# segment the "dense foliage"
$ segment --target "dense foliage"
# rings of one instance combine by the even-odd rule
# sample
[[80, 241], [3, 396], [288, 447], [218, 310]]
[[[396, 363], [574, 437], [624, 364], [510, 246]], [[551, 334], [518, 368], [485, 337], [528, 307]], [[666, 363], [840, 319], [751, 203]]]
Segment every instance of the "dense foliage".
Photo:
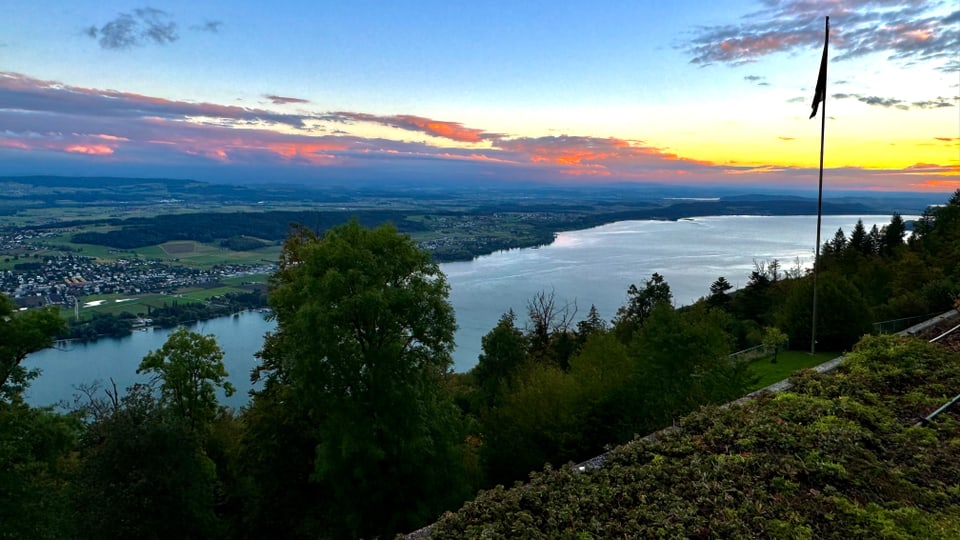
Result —
[[266, 389], [255, 396], [253, 408], [295, 403], [290, 411], [307, 430], [305, 436], [315, 454], [300, 473], [324, 491], [324, 505], [299, 518], [314, 521], [300, 526], [311, 536], [369, 536], [394, 533], [415, 526], [437, 514], [462, 487], [460, 481], [462, 432], [458, 428], [458, 412], [441, 386], [450, 369], [455, 324], [446, 281], [428, 255], [389, 225], [368, 231], [353, 220], [318, 237], [303, 229], [287, 240], [277, 274], [272, 278], [270, 301], [279, 329], [267, 337], [262, 356]]
[[29, 380], [35, 377], [39, 373], [26, 370], [21, 364], [28, 354], [52, 346], [54, 336], [63, 330], [64, 324], [56, 308], [48, 308], [20, 313], [15, 311], [15, 304], [7, 297], [0, 293], [0, 400], [11, 400], [20, 394]]
[[944, 416], [928, 427], [912, 427], [916, 420], [936, 408], [960, 388], [960, 356], [922, 341], [888, 336], [865, 338], [835, 376], [806, 371], [794, 377], [795, 390], [728, 407], [708, 407], [682, 419], [677, 430], [661, 434], [655, 441], [638, 440], [608, 454], [604, 468], [579, 472], [567, 466], [533, 475], [529, 484], [508, 489], [500, 487], [484, 493], [456, 514], [448, 514], [434, 527], [432, 538], [621, 538], [626, 537], [753, 538], [955, 538], [960, 528], [960, 464], [955, 457], [960, 421], [956, 414]]

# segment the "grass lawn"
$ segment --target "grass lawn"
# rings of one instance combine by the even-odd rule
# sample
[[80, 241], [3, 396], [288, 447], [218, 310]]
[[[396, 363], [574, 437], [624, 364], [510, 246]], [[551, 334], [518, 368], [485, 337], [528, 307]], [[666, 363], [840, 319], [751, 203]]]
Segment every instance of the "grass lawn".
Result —
[[238, 287], [248, 284], [265, 284], [268, 282], [270, 275], [266, 274], [254, 274], [250, 275], [236, 276], [222, 279], [221, 281], [224, 285]]
[[176, 300], [180, 302], [200, 302], [208, 299], [214, 296], [218, 296], [235, 292], [247, 292], [246, 289], [242, 289], [238, 287], [226, 286], [221, 287], [207, 288], [188, 288], [178, 289], [176, 293], [168, 296], [172, 300]]
[[812, 357], [809, 352], [797, 351], [781, 351], [777, 357], [777, 363], [771, 363], [770, 357], [762, 358], [751, 361], [749, 365], [754, 374], [760, 377], [759, 381], [751, 387], [750, 391], [762, 388], [787, 378], [796, 371], [806, 368], [810, 368], [840, 356], [838, 352], [819, 352]]
[[[80, 319], [87, 319], [92, 317], [94, 313], [118, 315], [123, 312], [136, 313], [146, 313], [148, 305], [152, 307], [160, 307], [165, 302], [170, 303], [173, 299], [168, 295], [153, 294], [141, 295], [130, 295], [111, 294], [107, 295], [92, 295], [80, 299]], [[74, 317], [74, 311], [71, 307], [62, 310], [63, 316], [69, 318]], [[85, 303], [97, 300], [104, 300], [99, 305], [84, 307]]]

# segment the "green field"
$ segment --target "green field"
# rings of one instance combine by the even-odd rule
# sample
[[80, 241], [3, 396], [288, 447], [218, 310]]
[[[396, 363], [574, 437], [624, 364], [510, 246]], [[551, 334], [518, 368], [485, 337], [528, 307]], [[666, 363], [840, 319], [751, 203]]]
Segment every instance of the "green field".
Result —
[[[156, 308], [175, 302], [183, 304], [188, 303], [197, 303], [205, 301], [212, 297], [237, 292], [246, 292], [250, 290], [248, 284], [264, 284], [269, 276], [263, 275], [253, 275], [225, 279], [221, 286], [209, 288], [187, 288], [181, 289], [172, 294], [123, 295], [118, 294], [102, 295], [91, 295], [80, 299], [80, 319], [92, 317], [94, 313], [118, 315], [123, 312], [127, 312], [135, 314], [147, 314], [147, 307]], [[74, 317], [74, 309], [63, 309], [64, 317]], [[104, 302], [98, 305], [84, 307], [84, 304], [101, 300]]]
[[807, 352], [797, 351], [781, 351], [777, 357], [777, 363], [771, 363], [771, 357], [761, 358], [751, 361], [749, 365], [752, 371], [760, 379], [750, 389], [751, 391], [763, 388], [787, 378], [795, 372], [802, 369], [810, 368], [840, 356], [839, 352], [820, 352], [812, 356]]
[[[174, 297], [167, 295], [156, 294], [140, 295], [95, 295], [84, 297], [79, 300], [80, 307], [79, 314], [81, 319], [90, 318], [96, 313], [118, 315], [123, 312], [127, 312], [135, 314], [147, 312], [147, 306], [154, 307], [161, 307], [165, 302], [170, 303]], [[62, 312], [65, 317], [74, 318], [74, 309], [64, 309]], [[103, 299], [104, 303], [94, 306], [83, 307], [85, 303], [93, 302]]]
[[[77, 231], [72, 231], [34, 241], [35, 245], [41, 245], [47, 248], [22, 254], [19, 261], [0, 259], [0, 268], [12, 268], [15, 263], [30, 260], [35, 254], [40, 257], [72, 254], [87, 257], [92, 257], [101, 262], [111, 262], [119, 259], [142, 258], [162, 261], [164, 263], [196, 268], [206, 268], [220, 264], [259, 264], [265, 262], [276, 262], [283, 246], [275, 245], [248, 251], [233, 251], [211, 243], [203, 243], [192, 241], [179, 241], [129, 250], [122, 250], [100, 245], [73, 243], [69, 238]], [[89, 230], [107, 230], [107, 227], [89, 228]]]

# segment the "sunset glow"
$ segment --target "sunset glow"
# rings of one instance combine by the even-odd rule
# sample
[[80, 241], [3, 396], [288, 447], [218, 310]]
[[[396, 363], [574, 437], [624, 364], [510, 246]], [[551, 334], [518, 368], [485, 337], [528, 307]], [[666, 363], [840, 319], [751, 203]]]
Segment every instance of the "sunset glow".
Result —
[[[249, 179], [252, 168], [280, 181], [289, 176], [322, 184], [333, 170], [343, 179], [353, 170], [365, 178], [395, 178], [399, 167], [408, 178], [563, 182], [608, 181], [806, 186], [818, 167], [820, 119], [807, 119], [823, 41], [823, 16], [831, 15], [825, 166], [833, 188], [915, 191], [955, 189], [960, 159], [960, 10], [949, 2], [875, 4], [866, 0], [845, 2], [792, 0], [774, 5], [733, 1], [711, 10], [615, 2], [601, 9], [571, 1], [549, 15], [527, 6], [502, 10], [477, 6], [432, 17], [415, 16], [444, 6], [427, 3], [409, 11], [343, 6], [331, 11], [306, 2], [290, 9], [297, 18], [282, 17], [258, 2], [241, 2], [228, 8], [202, 1], [156, 11], [156, 23], [181, 30], [164, 41], [90, 39], [76, 27], [113, 28], [107, 23], [137, 7], [108, 0], [95, 12], [59, 12], [42, 2], [21, 4], [0, 21], [0, 49], [7, 61], [0, 76], [0, 153], [2, 174], [109, 174], [118, 167], [141, 174], [216, 180]], [[323, 20], [328, 32], [317, 35], [311, 24]]]

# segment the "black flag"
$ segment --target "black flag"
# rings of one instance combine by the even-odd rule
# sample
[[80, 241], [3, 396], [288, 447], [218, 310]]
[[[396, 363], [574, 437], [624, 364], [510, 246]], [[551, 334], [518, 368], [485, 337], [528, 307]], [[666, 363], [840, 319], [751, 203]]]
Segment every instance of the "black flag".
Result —
[[826, 90], [827, 68], [829, 29], [829, 17], [826, 18], [826, 36], [820, 68], [814, 96], [812, 104], [812, 112], [810, 116], [811, 119], [816, 116], [820, 102], [824, 101]]

